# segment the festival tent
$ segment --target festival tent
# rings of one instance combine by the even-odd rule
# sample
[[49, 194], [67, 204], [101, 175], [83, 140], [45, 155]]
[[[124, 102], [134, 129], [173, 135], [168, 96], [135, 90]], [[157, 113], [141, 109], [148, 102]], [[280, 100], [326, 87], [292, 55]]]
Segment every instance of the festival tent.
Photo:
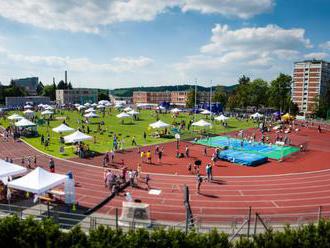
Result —
[[140, 113], [138, 111], [132, 110], [128, 112], [127, 113], [127, 114], [132, 115], [137, 115]]
[[132, 117], [128, 114], [123, 112], [115, 116], [118, 118], [123, 119], [121, 118], [125, 118]]
[[160, 128], [165, 128], [170, 126], [170, 125], [160, 120], [159, 121], [149, 124], [149, 126], [155, 129]]
[[229, 117], [227, 117], [222, 114], [222, 115], [219, 116], [214, 119], [220, 121], [225, 121], [229, 119]]
[[88, 140], [92, 140], [94, 138], [91, 136], [87, 135], [83, 133], [78, 130], [77, 131], [69, 135], [65, 136], [64, 135], [64, 139], [65, 143], [73, 143], [80, 142]]
[[24, 118], [24, 117], [21, 116], [17, 114], [13, 114], [7, 118], [10, 120], [20, 120]]
[[284, 120], [294, 120], [294, 116], [293, 116], [288, 113], [287, 113], [281, 117], [283, 121]]
[[29, 109], [23, 112], [25, 116], [30, 116], [30, 117], [34, 115], [34, 111], [33, 111]]
[[208, 110], [204, 110], [199, 114], [208, 115], [212, 114], [212, 112]]
[[99, 105], [95, 108], [102, 109], [106, 107], [103, 105]]
[[202, 118], [201, 120], [200, 120], [196, 122], [192, 123], [192, 127], [193, 126], [205, 127], [212, 126], [212, 124], [203, 120]]
[[92, 108], [88, 108], [86, 111], [85, 109], [85, 113], [95, 112], [95, 109], [91, 107]]
[[30, 109], [34, 107], [32, 106], [27, 104], [27, 105], [24, 106], [24, 109]]
[[54, 108], [50, 106], [47, 106], [46, 108], [45, 106], [45, 110], [52, 111], [50, 110], [54, 110]]
[[263, 115], [257, 112], [256, 113], [251, 115], [250, 117], [253, 118], [259, 118], [263, 117]]
[[177, 108], [173, 108], [175, 109], [170, 110], [170, 112], [175, 113], [183, 112], [182, 111], [182, 110]]
[[91, 104], [87, 102], [87, 103], [84, 104], [84, 106], [89, 107]]
[[105, 105], [109, 103], [111, 103], [107, 100], [101, 100], [97, 103], [100, 105]]
[[15, 123], [15, 126], [20, 127], [31, 127], [36, 126], [36, 124], [24, 118], [20, 120]]
[[90, 105], [93, 107], [96, 107], [97, 105], [98, 104], [94, 103]]
[[41, 103], [36, 106], [39, 108], [43, 108], [44, 106], [45, 105]]
[[55, 113], [49, 110], [44, 110], [46, 111], [41, 112], [41, 115], [51, 115]]
[[8, 183], [8, 187], [33, 193], [39, 195], [46, 192], [51, 189], [63, 183], [64, 183], [68, 176], [60, 174], [52, 173], [51, 173], [45, 170], [40, 167], [38, 167], [26, 175], [22, 177], [12, 181]]
[[158, 105], [157, 110], [166, 110], [166, 108], [162, 106], [159, 106]]
[[79, 107], [81, 105], [79, 103], [75, 103], [74, 105], [75, 107]]
[[53, 131], [57, 133], [70, 132], [76, 130], [64, 124], [62, 124], [52, 129]]
[[131, 107], [127, 107], [123, 109], [123, 111], [128, 112], [133, 110]]
[[79, 111], [86, 108], [85, 106], [81, 105], [77, 107], [76, 107], [78, 111]]
[[98, 115], [94, 112], [90, 112], [86, 114], [85, 113], [84, 117], [89, 118], [97, 118], [100, 116]]
[[1, 159], [0, 160], [0, 178], [2, 178], [12, 176], [19, 175], [27, 171], [28, 170], [24, 167], [11, 163], [5, 161]]

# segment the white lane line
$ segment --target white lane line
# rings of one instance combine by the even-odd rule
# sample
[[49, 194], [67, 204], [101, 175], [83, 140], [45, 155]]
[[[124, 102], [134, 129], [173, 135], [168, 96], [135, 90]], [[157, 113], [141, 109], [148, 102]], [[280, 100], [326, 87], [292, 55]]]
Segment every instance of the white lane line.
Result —
[[280, 208], [279, 207], [274, 200], [271, 200], [271, 202], [276, 208]]

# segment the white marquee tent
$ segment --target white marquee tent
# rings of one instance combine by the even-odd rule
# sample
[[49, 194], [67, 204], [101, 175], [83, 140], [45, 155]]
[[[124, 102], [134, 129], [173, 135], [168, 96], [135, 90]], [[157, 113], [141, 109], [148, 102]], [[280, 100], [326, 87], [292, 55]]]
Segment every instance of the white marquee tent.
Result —
[[118, 118], [123, 119], [121, 118], [125, 118], [132, 117], [128, 114], [123, 112], [124, 113], [121, 113], [115, 116]]
[[12, 176], [22, 174], [26, 172], [27, 170], [26, 168], [12, 163], [7, 162], [1, 159], [0, 160], [0, 178]]
[[76, 130], [64, 124], [62, 124], [52, 129], [53, 131], [57, 133], [70, 132]]
[[263, 115], [257, 112], [256, 113], [251, 115], [250, 117], [253, 118], [259, 118], [263, 117]]
[[165, 128], [170, 126], [170, 124], [168, 124], [160, 120], [156, 122], [150, 124], [149, 126], [155, 129], [160, 128]]
[[25, 118], [21, 116], [15, 113], [16, 114], [13, 114], [7, 118], [10, 120], [19, 120]]
[[173, 109], [169, 112], [176, 113], [183, 112], [181, 111], [183, 110], [176, 108]]
[[36, 124], [24, 118], [20, 120], [16, 122], [15, 121], [15, 126], [20, 127], [31, 127], [36, 126]]
[[38, 167], [26, 175], [18, 179], [12, 181], [8, 183], [8, 187], [29, 192], [40, 195], [40, 194], [44, 193], [53, 188], [63, 183], [64, 183], [68, 176], [60, 174], [52, 173], [51, 173], [39, 167]]
[[212, 124], [203, 120], [202, 118], [201, 120], [200, 120], [196, 122], [192, 123], [192, 126], [207, 127], [212, 126]]
[[222, 114], [221, 115], [215, 118], [215, 120], [221, 121], [225, 121], [229, 119], [229, 117], [227, 117]]
[[90, 112], [86, 114], [85, 113], [84, 117], [89, 118], [97, 118], [100, 116], [98, 115], [94, 112]]
[[127, 114], [132, 115], [137, 115], [140, 113], [138, 111], [132, 110], [128, 112], [127, 113]]
[[65, 136], [64, 135], [64, 139], [65, 143], [71, 143], [80, 142], [88, 140], [92, 140], [94, 138], [91, 136], [87, 135], [83, 133], [78, 130], [77, 131], [69, 135]]
[[41, 115], [50, 115], [55, 114], [53, 112], [49, 110], [44, 110], [46, 111], [41, 112]]

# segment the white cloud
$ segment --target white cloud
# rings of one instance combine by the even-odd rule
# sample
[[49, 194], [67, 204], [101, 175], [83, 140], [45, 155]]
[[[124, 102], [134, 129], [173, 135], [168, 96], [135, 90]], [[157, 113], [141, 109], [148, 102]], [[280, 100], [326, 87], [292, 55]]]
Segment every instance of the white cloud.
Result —
[[197, 75], [202, 78], [213, 77], [231, 82], [241, 74], [247, 74], [256, 77], [263, 77], [268, 80], [280, 72], [290, 73], [292, 69], [292, 62], [303, 57], [304, 52], [312, 47], [310, 40], [306, 38], [304, 29], [286, 29], [273, 25], [268, 25], [264, 27], [245, 27], [240, 29], [232, 30], [226, 25], [221, 25], [217, 24], [212, 30], [212, 35], [209, 43], [200, 48], [200, 54], [192, 56], [188, 56], [185, 60], [178, 63], [174, 66], [180, 73], [188, 78]]
[[325, 42], [319, 45], [320, 48], [326, 50], [330, 50], [330, 41], [326, 41], [328, 42]]
[[203, 13], [214, 13], [228, 16], [232, 16], [246, 19], [251, 17], [271, 10], [274, 5], [274, 0], [171, 0], [97, 0], [93, 1], [87, 0], [59, 0], [55, 1], [51, 0], [0, 0], [0, 16], [18, 22], [32, 25], [38, 27], [48, 29], [65, 30], [75, 32], [80, 32], [97, 33], [102, 26], [125, 21], [151, 21], [158, 15], [165, 12], [174, 7], [180, 8], [183, 12], [192, 11], [197, 11]]
[[15, 54], [3, 49], [0, 52], [4, 57], [11, 61], [19, 64], [34, 65], [34, 66], [49, 67], [52, 69], [63, 70], [65, 69], [77, 72], [84, 72], [88, 71], [95, 72], [105, 72], [109, 71], [115, 73], [132, 72], [139, 70], [152, 64], [153, 60], [150, 58], [141, 56], [136, 58], [132, 57], [117, 57], [112, 59], [110, 63], [95, 63], [91, 61], [87, 58], [76, 58], [53, 56], [31, 56], [20, 54]]
[[316, 52], [312, 53], [306, 54], [303, 56], [307, 59], [324, 59], [329, 57], [329, 54], [324, 52]]

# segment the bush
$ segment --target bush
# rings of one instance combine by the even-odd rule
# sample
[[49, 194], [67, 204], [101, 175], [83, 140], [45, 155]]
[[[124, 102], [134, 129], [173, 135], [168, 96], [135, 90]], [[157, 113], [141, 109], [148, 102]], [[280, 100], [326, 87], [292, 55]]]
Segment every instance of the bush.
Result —
[[165, 248], [172, 247], [177, 248], [181, 247], [194, 248], [211, 248], [215, 247], [220, 248], [241, 248], [276, 247], [281, 248], [292, 247], [296, 248], [305, 247], [330, 247], [330, 222], [322, 221], [317, 224], [312, 224], [293, 229], [287, 226], [283, 232], [278, 232], [270, 231], [260, 234], [253, 238], [249, 239], [241, 237], [233, 242], [229, 242], [228, 235], [213, 230], [208, 233], [199, 233], [194, 230], [190, 231], [187, 235], [182, 231], [173, 229], [166, 230], [162, 229], [156, 229], [151, 231], [144, 229], [139, 229], [125, 233], [121, 230], [112, 229], [108, 227], [100, 226], [95, 230], [91, 231], [88, 235], [81, 230], [79, 226], [72, 228], [69, 232], [64, 232], [60, 230], [59, 226], [50, 219], [46, 219], [42, 221], [37, 221], [31, 218], [21, 220], [16, 216], [0, 219], [0, 241], [1, 247], [55, 247], [64, 248], [68, 247], [117, 248], [125, 247], [132, 248]]

